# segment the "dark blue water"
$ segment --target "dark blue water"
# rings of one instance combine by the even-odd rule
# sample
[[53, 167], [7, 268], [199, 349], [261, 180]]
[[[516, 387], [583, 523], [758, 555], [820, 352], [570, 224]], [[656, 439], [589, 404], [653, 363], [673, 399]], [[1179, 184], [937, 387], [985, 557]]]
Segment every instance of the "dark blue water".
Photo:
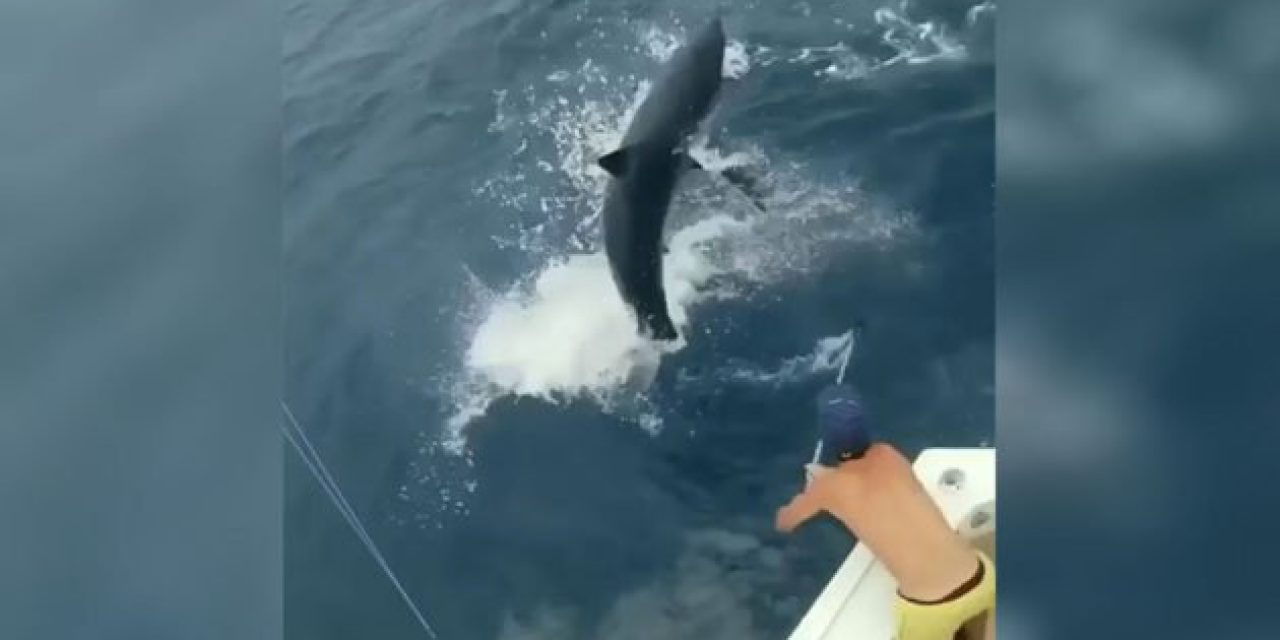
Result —
[[[445, 422], [459, 411], [458, 380], [474, 379], [465, 356], [486, 308], [476, 289], [505, 293], [570, 253], [593, 249], [594, 181], [573, 155], [615, 127], [640, 81], [657, 71], [664, 47], [711, 14], [712, 2], [433, 1], [369, 2], [292, 3], [287, 9], [284, 60], [287, 399], [401, 578], [443, 638], [782, 638], [790, 631], [853, 542], [835, 525], [821, 521], [788, 538], [772, 533], [773, 512], [797, 488], [812, 447], [811, 398], [829, 371], [766, 376], [862, 319], [867, 325], [850, 378], [863, 390], [880, 435], [912, 454], [925, 447], [990, 444], [993, 432], [993, 9], [971, 12], [971, 2], [885, 3], [901, 22], [872, 2], [756, 2], [724, 11], [726, 32], [751, 62], [715, 119], [721, 150], [746, 150], [781, 185], [749, 257], [775, 267], [765, 275], [728, 272], [739, 293], [692, 303], [688, 347], [665, 358], [645, 402], [662, 427], [646, 431], [635, 417], [588, 394], [551, 401], [489, 390], [487, 411], [467, 425], [464, 456], [439, 446], [453, 437]], [[419, 638], [423, 632], [301, 464], [290, 454], [287, 472], [285, 621], [290, 638]], [[694, 217], [713, 215], [720, 187], [695, 185]], [[802, 220], [785, 217], [798, 209], [818, 212]]]

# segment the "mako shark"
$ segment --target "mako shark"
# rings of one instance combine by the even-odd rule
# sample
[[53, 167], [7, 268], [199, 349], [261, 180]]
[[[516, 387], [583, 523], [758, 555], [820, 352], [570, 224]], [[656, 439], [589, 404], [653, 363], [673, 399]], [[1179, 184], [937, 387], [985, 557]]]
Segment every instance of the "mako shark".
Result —
[[600, 158], [598, 164], [611, 175], [603, 210], [605, 248], [613, 280], [622, 299], [634, 313], [640, 333], [652, 339], [667, 341], [678, 339], [678, 333], [670, 317], [663, 282], [663, 228], [670, 203], [680, 177], [691, 168], [701, 168], [687, 153], [688, 141], [708, 115], [721, 88], [725, 38], [720, 18], [715, 18], [673, 54], [632, 119], [618, 149]]

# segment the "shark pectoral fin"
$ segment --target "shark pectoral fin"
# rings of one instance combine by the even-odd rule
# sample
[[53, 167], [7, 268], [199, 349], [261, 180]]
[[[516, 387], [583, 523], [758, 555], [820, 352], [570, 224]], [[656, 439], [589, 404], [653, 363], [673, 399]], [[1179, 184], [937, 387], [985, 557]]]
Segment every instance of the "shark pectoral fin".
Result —
[[751, 200], [757, 209], [764, 210], [764, 191], [759, 180], [743, 167], [732, 166], [719, 173], [723, 178]]
[[743, 167], [739, 166], [730, 166], [720, 172], [722, 176], [728, 182], [743, 192], [752, 193], [758, 191], [758, 180]]
[[681, 153], [683, 160], [687, 166], [693, 169], [702, 170], [706, 170], [699, 162], [686, 152]]
[[616, 178], [621, 176], [626, 173], [628, 162], [628, 155], [626, 147], [616, 150], [598, 159], [598, 165], [612, 176]]

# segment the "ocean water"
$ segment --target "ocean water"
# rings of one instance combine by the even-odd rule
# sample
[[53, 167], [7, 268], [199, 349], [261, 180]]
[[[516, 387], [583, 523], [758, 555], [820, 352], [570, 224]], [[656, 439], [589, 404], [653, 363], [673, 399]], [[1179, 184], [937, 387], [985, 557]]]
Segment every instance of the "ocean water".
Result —
[[[772, 532], [773, 512], [799, 487], [813, 443], [811, 396], [833, 377], [849, 326], [865, 323], [849, 376], [863, 392], [879, 435], [912, 454], [925, 447], [990, 445], [993, 437], [994, 2], [678, 2], [371, 0], [289, 3], [283, 52], [286, 399], [395, 571], [443, 639], [783, 638], [853, 544], [849, 534], [822, 520], [787, 538]], [[720, 10], [729, 39], [724, 97], [693, 153], [709, 169], [734, 167], [757, 176], [765, 193], [763, 212], [715, 175], [688, 176], [668, 218], [667, 291], [683, 341], [662, 349], [639, 340], [613, 289], [600, 249], [598, 213], [606, 178], [592, 160], [612, 149], [655, 73], [683, 36]], [[424, 632], [303, 466], [289, 453], [286, 477], [286, 630], [290, 639], [421, 638]]]

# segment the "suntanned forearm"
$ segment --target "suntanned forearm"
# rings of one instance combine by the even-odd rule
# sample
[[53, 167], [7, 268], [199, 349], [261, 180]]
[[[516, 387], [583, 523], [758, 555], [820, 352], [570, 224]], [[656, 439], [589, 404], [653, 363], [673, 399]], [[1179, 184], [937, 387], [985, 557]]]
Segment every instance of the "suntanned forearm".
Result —
[[819, 509], [816, 501], [811, 494], [806, 492], [798, 495], [788, 504], [778, 511], [775, 525], [778, 530], [784, 533], [789, 533], [816, 514]]

